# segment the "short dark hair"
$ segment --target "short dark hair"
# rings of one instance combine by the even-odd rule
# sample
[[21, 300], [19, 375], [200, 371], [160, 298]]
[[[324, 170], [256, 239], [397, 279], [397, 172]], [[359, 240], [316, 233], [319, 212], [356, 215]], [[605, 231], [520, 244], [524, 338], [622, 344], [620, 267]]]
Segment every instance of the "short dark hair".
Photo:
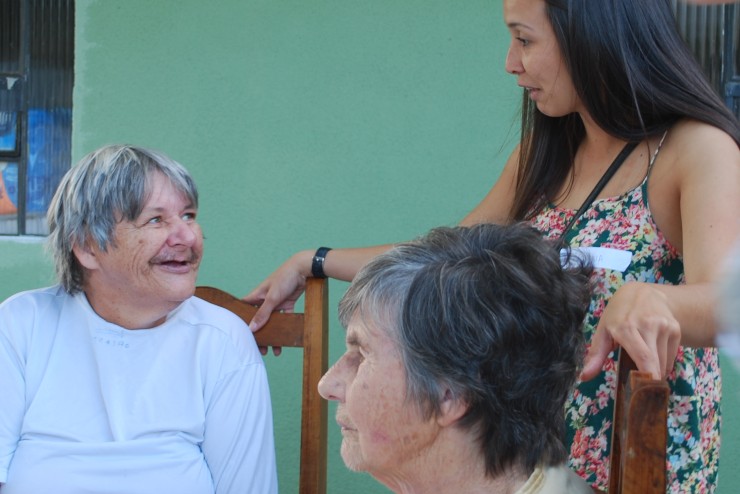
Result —
[[564, 403], [572, 390], [582, 362], [584, 342], [582, 325], [590, 299], [590, 269], [583, 259], [572, 258], [564, 269], [558, 248], [524, 223], [506, 226], [483, 224], [471, 227], [438, 228], [412, 242], [401, 244], [373, 260], [359, 272], [340, 303], [340, 319], [345, 326], [356, 316], [372, 322], [397, 342], [406, 372], [408, 399], [427, 418], [438, 414], [445, 390], [469, 406], [457, 426], [475, 431], [489, 476], [495, 476], [509, 467], [521, 467], [530, 471], [537, 465], [557, 465], [567, 458], [563, 442], [565, 426]]

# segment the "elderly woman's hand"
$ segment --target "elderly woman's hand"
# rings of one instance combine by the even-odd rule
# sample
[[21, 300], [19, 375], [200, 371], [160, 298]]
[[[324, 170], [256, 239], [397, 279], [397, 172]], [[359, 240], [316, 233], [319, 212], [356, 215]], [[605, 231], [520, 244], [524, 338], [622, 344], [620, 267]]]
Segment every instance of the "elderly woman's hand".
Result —
[[681, 328], [671, 309], [667, 295], [655, 285], [635, 282], [630, 282], [619, 288], [608, 302], [592, 339], [580, 378], [585, 381], [594, 378], [600, 371], [609, 353], [619, 345], [630, 355], [639, 370], [649, 372], [657, 379], [666, 377], [673, 367], [681, 340]]

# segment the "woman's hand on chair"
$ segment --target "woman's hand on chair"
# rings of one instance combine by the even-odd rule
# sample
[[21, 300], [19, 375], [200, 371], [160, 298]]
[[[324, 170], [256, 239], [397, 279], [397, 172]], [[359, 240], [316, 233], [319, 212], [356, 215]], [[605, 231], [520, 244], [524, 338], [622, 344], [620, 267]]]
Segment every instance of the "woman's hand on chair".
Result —
[[[255, 332], [262, 328], [267, 322], [274, 311], [293, 312], [296, 302], [304, 292], [312, 255], [312, 251], [301, 251], [291, 257], [251, 292], [243, 298], [243, 300], [258, 307], [257, 311], [249, 324], [250, 329]], [[281, 351], [274, 347], [274, 352], [277, 356]], [[261, 348], [262, 353], [266, 354], [266, 349]]]
[[581, 377], [584, 381], [592, 379], [599, 373], [609, 353], [619, 345], [631, 356], [639, 370], [651, 373], [654, 379], [664, 379], [673, 367], [681, 340], [681, 328], [669, 306], [666, 294], [647, 283], [631, 282], [624, 285], [615, 292], [604, 310], [592, 339], [590, 348], [586, 357]]

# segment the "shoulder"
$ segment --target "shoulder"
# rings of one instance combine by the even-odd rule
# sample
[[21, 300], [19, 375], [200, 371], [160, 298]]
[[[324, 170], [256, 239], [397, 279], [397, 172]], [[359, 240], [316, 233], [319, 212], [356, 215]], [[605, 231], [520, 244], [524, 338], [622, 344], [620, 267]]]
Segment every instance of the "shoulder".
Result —
[[229, 332], [236, 330], [248, 330], [248, 325], [240, 318], [232, 312], [224, 308], [211, 303], [194, 296], [187, 301], [190, 310], [189, 312], [195, 323], [203, 323], [215, 326], [222, 331]]
[[655, 163], [654, 172], [664, 186], [678, 194], [682, 191], [689, 189], [713, 188], [721, 185], [723, 181], [729, 185], [740, 171], [740, 149], [732, 137], [721, 129], [705, 123], [694, 120], [685, 119], [677, 123], [669, 130], [664, 144]]
[[593, 494], [593, 491], [586, 482], [572, 471], [565, 464], [551, 466], [537, 466], [533, 472], [522, 487], [515, 494]]
[[666, 141], [665, 151], [675, 160], [677, 166], [686, 166], [694, 169], [697, 162], [706, 166], [727, 165], [740, 163], [740, 149], [734, 139], [728, 133], [714, 126], [694, 120], [685, 119], [674, 125], [669, 131]]
[[231, 355], [243, 363], [256, 362], [262, 363], [261, 357], [254, 338], [247, 324], [240, 318], [230, 311], [194, 296], [184, 303], [178, 316], [187, 324], [195, 329], [201, 339], [210, 346], [223, 346], [222, 350]]
[[593, 491], [584, 480], [572, 471], [565, 465], [558, 465], [560, 466], [546, 467], [544, 471], [545, 480], [539, 492], [541, 494], [559, 494], [563, 493], [578, 494], [592, 494]]
[[716, 262], [731, 243], [738, 231], [735, 218], [740, 207], [740, 148], [731, 136], [719, 128], [694, 120], [686, 119], [678, 122], [669, 130], [663, 146], [651, 171], [648, 185], [649, 207], [658, 226], [670, 243], [678, 249], [684, 256], [687, 275], [708, 269], [714, 271]]
[[49, 287], [20, 292], [9, 297], [0, 304], [0, 319], [3, 323], [7, 323], [11, 320], [16, 320], [30, 323], [39, 317], [43, 317], [59, 311], [64, 303], [72, 298], [61, 286], [58, 285]]
[[24, 291], [16, 293], [6, 299], [0, 304], [0, 308], [22, 306], [27, 304], [46, 303], [55, 301], [68, 296], [61, 286], [56, 285], [48, 287]]
[[8, 298], [0, 304], [0, 343], [5, 342], [12, 351], [24, 356], [30, 348], [37, 344], [45, 345], [54, 340], [59, 324], [60, 315], [64, 313], [65, 304], [74, 298], [60, 286], [55, 286], [27, 291], [17, 293]]

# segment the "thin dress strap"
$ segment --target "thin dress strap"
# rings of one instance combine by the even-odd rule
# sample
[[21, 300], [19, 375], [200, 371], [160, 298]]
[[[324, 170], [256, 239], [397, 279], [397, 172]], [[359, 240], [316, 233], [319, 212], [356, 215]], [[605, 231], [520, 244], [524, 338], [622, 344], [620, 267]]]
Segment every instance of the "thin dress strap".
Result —
[[649, 162], [647, 175], [650, 176], [649, 175], [654, 164], [661, 149], [665, 139], [668, 133], [668, 130], [666, 130], [663, 135]]

